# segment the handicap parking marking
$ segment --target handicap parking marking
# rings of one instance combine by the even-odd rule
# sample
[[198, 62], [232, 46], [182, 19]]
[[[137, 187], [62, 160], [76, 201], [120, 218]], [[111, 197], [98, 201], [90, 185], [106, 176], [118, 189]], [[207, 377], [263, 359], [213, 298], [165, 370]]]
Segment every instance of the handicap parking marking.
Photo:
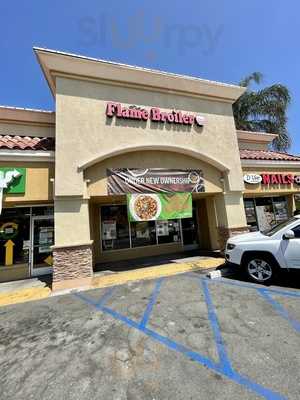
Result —
[[[201, 278], [209, 282], [217, 284], [222, 284], [235, 286], [252, 289], [261, 289], [263, 285], [253, 283], [246, 283], [241, 281], [225, 278], [217, 278], [212, 280], [211, 278]], [[300, 291], [285, 290], [265, 287], [263, 286], [263, 288], [265, 291], [279, 295], [290, 297], [300, 298]], [[194, 278], [199, 278], [199, 274], [191, 272], [189, 273], [185, 274]]]
[[228, 374], [232, 374], [233, 370], [231, 365], [221, 333], [218, 320], [212, 300], [208, 286], [208, 282], [202, 280], [202, 286], [204, 294], [204, 297], [207, 308], [209, 321], [212, 329], [217, 350], [219, 358], [220, 365], [222, 366], [223, 370], [226, 370]]
[[[224, 284], [246, 288], [255, 290], [265, 301], [269, 303], [278, 314], [286, 320], [287, 320], [293, 329], [300, 333], [300, 322], [293, 318], [285, 308], [277, 301], [271, 295], [279, 295], [284, 297], [300, 298], [300, 292], [284, 290], [280, 289], [263, 287], [260, 285], [252, 283], [244, 283], [239, 281], [228, 279], [220, 278], [212, 280], [207, 278], [202, 278], [205, 280], [212, 283], [219, 283]], [[199, 278], [197, 274], [191, 272], [189, 275], [195, 278]]]
[[295, 329], [299, 334], [300, 332], [300, 325], [299, 321], [295, 320], [282, 305], [271, 296], [267, 289], [261, 288], [256, 288], [257, 292], [267, 301], [280, 316], [287, 320], [294, 330]]
[[[108, 299], [112, 297], [114, 287], [110, 288], [97, 302], [82, 293], [73, 294], [97, 310], [105, 313], [129, 326], [141, 332], [153, 340], [165, 346], [170, 349], [182, 354], [198, 363], [198, 364], [207, 368], [225, 377], [264, 398], [270, 400], [285, 400], [284, 396], [253, 381], [247, 377], [236, 372], [231, 365], [222, 336], [218, 320], [210, 293], [209, 289], [209, 285], [215, 283], [216, 280], [212, 281], [197, 275], [199, 282], [199, 288], [203, 291], [208, 314], [208, 318], [211, 326], [219, 358], [219, 362], [217, 363], [201, 354], [178, 342], [147, 327], [148, 322], [164, 280], [170, 278], [161, 278], [155, 281], [155, 285], [147, 306], [140, 323], [135, 321], [105, 305]], [[258, 289], [256, 285], [245, 285], [254, 289]], [[191, 274], [184, 274], [180, 276], [191, 277]], [[222, 281], [218, 279], [218, 284]]]
[[150, 316], [150, 315], [155, 304], [161, 288], [162, 283], [164, 278], [161, 278], [156, 281], [155, 287], [149, 301], [142, 319], [140, 323], [140, 328], [145, 328], [149, 320]]
[[110, 287], [106, 289], [103, 295], [96, 301], [93, 299], [85, 295], [84, 295], [80, 292], [78, 292], [74, 293], [76, 297], [78, 297], [82, 300], [96, 307], [102, 307], [112, 296], [117, 286], [113, 286], [115, 287]]

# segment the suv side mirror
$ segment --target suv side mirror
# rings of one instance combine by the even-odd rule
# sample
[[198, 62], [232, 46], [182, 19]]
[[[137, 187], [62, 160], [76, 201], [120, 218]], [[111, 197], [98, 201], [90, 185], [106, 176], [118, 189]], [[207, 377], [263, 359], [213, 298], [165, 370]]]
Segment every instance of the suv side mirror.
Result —
[[295, 237], [295, 233], [291, 230], [286, 231], [283, 235], [283, 239], [288, 240], [296, 238]]

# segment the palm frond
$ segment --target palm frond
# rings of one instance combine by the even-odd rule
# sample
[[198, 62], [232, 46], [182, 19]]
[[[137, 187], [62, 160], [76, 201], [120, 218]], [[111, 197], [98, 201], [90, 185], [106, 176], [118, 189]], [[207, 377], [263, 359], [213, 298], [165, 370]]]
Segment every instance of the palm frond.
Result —
[[257, 84], [260, 84], [263, 78], [263, 75], [259, 72], [253, 72], [252, 74], [246, 77], [241, 81], [240, 81], [239, 85], [244, 87], [248, 87], [252, 81], [253, 82]]
[[273, 148], [282, 151], [287, 151], [291, 144], [291, 140], [287, 128], [287, 109], [291, 102], [291, 96], [288, 88], [281, 84], [275, 84], [256, 91], [250, 90], [249, 86], [251, 82], [260, 83], [262, 79], [262, 74], [258, 72], [254, 72], [241, 81], [239, 85], [247, 87], [246, 91], [237, 101], [233, 106], [233, 112], [237, 129], [242, 130], [254, 131], [259, 132], [274, 133], [278, 134], [278, 138], [273, 142]]

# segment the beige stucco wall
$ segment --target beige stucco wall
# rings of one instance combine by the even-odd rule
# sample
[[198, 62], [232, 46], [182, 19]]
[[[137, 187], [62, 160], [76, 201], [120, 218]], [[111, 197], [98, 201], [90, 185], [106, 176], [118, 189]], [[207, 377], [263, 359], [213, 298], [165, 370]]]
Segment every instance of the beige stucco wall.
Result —
[[[125, 148], [140, 146], [174, 146], [184, 153], [189, 151], [197, 153], [202, 160], [214, 160], [230, 170], [228, 177], [230, 190], [242, 190], [243, 186], [237, 140], [231, 106], [229, 103], [213, 100], [206, 100], [190, 97], [133, 88], [113, 86], [107, 84], [70, 79], [58, 77], [56, 81], [56, 171], [64, 171], [63, 175], [57, 173], [55, 190], [57, 196], [82, 195], [84, 190], [82, 172], [78, 172], [78, 166], [101, 157], [110, 157], [114, 151], [121, 151]], [[156, 106], [167, 111], [175, 109], [202, 115], [207, 119], [204, 128], [182, 126], [171, 124], [158, 124], [149, 121], [143, 122], [125, 120], [107, 119], [105, 113], [107, 101], [116, 101], [128, 106], [134, 104], [149, 108]]]
[[[199, 168], [203, 169], [207, 193], [219, 193], [221, 197], [224, 184], [219, 180], [223, 175], [227, 192], [234, 192], [234, 204], [229, 203], [229, 213], [234, 216], [225, 219], [224, 223], [239, 227], [245, 225], [244, 211], [242, 201], [243, 180], [231, 104], [214, 99], [208, 100], [187, 95], [171, 94], [153, 91], [148, 88], [124, 87], [97, 82], [61, 77], [56, 78], [56, 165], [55, 194], [56, 246], [64, 246], [88, 242], [92, 238], [89, 234], [90, 224], [86, 207], [86, 199], [106, 195], [106, 168], [119, 167], [145, 167], [182, 168]], [[203, 115], [206, 120], [204, 127], [157, 123], [149, 121], [124, 120], [107, 118], [105, 113], [107, 101], [119, 102], [124, 106], [137, 105], [145, 108], [158, 107], [163, 111], [180, 110], [187, 113]], [[220, 213], [226, 213], [226, 200], [218, 204]], [[215, 227], [210, 234], [212, 242], [216, 242]], [[211, 209], [208, 218], [213, 219]]]
[[222, 185], [220, 181], [221, 173], [214, 167], [197, 159], [176, 153], [163, 151], [143, 151], [137, 152], [129, 153], [110, 158], [94, 165], [86, 169], [84, 174], [84, 178], [90, 180], [88, 187], [88, 194], [91, 196], [100, 196], [107, 195], [107, 189], [106, 168], [120, 168], [125, 167], [148, 168], [183, 168], [200, 169], [203, 171], [205, 184], [205, 189], [207, 193], [215, 193], [222, 192]]
[[89, 218], [89, 207], [88, 200], [86, 200], [75, 198], [62, 199], [55, 199], [55, 207], [54, 211], [55, 221], [55, 246], [73, 246], [85, 244], [91, 244], [91, 240]]
[[244, 211], [243, 199], [242, 192], [233, 192], [231, 193], [226, 193], [220, 194], [215, 196], [215, 200], [217, 219], [217, 223], [218, 227], [223, 227], [238, 228], [246, 226], [246, 217]]
[[54, 163], [26, 162], [4, 162], [0, 162], [0, 167], [12, 167], [10, 168], [19, 167], [26, 168], [26, 177], [25, 194], [5, 194], [3, 200], [5, 206], [9, 206], [14, 203], [34, 202], [53, 201], [53, 184], [50, 179], [54, 178]]
[[255, 143], [240, 141], [239, 139], [238, 144], [240, 149], [255, 150], [268, 150], [269, 146], [269, 144], [267, 143]]
[[55, 126], [47, 126], [31, 124], [19, 123], [9, 122], [11, 123], [0, 121], [0, 135], [14, 135], [25, 136], [48, 137], [55, 137]]
[[[254, 185], [245, 183], [245, 196], [248, 197], [252, 195], [259, 196], [274, 195], [278, 194], [279, 195], [283, 194], [300, 193], [300, 185], [295, 184], [291, 185], [286, 185], [282, 184], [278, 185], [264, 185], [260, 183]], [[273, 168], [267, 167], [266, 169], [250, 167], [243, 167], [243, 175], [250, 173], [261, 175], [262, 174], [282, 174], [286, 175], [289, 174], [296, 175], [300, 175], [300, 168], [294, 168], [296, 167], [291, 168], [281, 167]]]

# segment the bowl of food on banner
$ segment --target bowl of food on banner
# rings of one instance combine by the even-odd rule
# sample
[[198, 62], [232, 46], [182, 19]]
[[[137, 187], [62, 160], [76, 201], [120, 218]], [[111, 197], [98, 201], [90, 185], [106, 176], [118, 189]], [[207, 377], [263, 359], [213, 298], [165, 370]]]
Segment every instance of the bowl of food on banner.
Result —
[[162, 208], [161, 201], [158, 195], [154, 194], [138, 194], [136, 195], [132, 195], [130, 199], [129, 206], [130, 213], [134, 220], [139, 221], [156, 220], [160, 214]]

